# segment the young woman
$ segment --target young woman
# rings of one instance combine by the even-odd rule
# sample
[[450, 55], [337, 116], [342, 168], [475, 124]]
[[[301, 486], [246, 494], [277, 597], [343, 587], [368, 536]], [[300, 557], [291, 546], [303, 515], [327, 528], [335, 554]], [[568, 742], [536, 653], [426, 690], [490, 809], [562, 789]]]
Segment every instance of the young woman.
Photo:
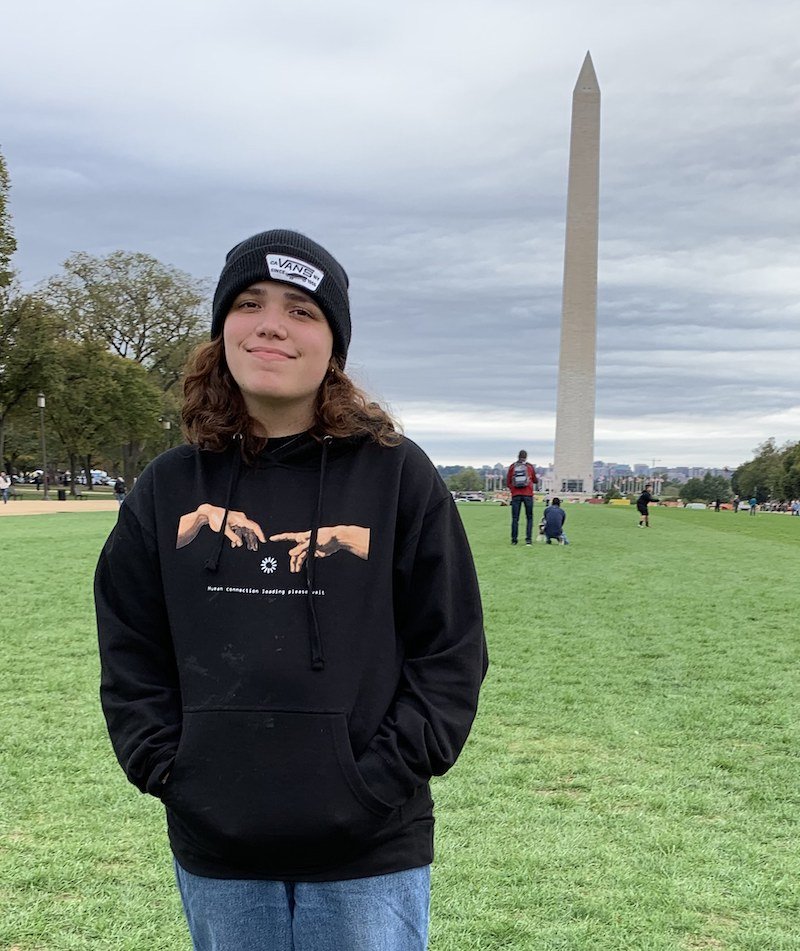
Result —
[[487, 662], [479, 593], [471, 555], [452, 497], [421, 450], [398, 434], [386, 413], [362, 394], [343, 371], [351, 334], [347, 275], [326, 249], [294, 231], [271, 231], [250, 237], [229, 252], [214, 298], [211, 340], [196, 351], [185, 377], [184, 429], [189, 444], [166, 452], [141, 473], [100, 556], [95, 587], [102, 669], [101, 697], [114, 750], [131, 783], [164, 802], [177, 879], [195, 948], [199, 951], [415, 951], [426, 948], [433, 824], [429, 779], [452, 767], [470, 731]]

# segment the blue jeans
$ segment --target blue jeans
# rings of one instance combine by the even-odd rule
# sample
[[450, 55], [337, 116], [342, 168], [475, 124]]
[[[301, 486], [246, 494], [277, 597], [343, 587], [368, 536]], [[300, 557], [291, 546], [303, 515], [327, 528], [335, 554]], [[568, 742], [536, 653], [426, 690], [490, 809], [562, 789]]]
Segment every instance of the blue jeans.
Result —
[[423, 951], [427, 948], [430, 884], [430, 866], [368, 878], [314, 883], [264, 880], [218, 879], [197, 876], [187, 872], [175, 861], [175, 872], [195, 951]]
[[516, 544], [518, 537], [518, 527], [520, 512], [520, 507], [524, 502], [526, 517], [526, 543], [531, 542], [532, 538], [533, 510], [533, 496], [513, 495], [511, 501], [512, 516], [511, 537], [512, 542]]

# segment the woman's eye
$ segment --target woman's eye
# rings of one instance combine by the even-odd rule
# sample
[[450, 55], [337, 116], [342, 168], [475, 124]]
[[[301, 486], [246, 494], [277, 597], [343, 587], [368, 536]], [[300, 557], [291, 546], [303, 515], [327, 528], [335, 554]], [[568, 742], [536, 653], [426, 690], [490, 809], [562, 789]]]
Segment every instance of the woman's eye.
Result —
[[303, 308], [293, 308], [291, 312], [294, 316], [298, 316], [304, 318], [314, 318], [315, 316], [313, 313]]

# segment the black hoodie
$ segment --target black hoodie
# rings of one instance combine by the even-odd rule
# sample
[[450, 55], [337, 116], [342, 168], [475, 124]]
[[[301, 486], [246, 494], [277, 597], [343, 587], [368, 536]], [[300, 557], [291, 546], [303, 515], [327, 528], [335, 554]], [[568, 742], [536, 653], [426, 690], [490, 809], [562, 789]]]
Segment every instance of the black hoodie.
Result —
[[95, 588], [102, 670], [101, 698], [114, 750], [131, 783], [165, 802], [172, 851], [185, 870], [209, 877], [322, 881], [377, 875], [428, 864], [432, 859], [433, 806], [427, 781], [452, 767], [470, 731], [487, 662], [478, 587], [469, 547], [451, 495], [422, 451], [409, 440], [389, 449], [365, 440], [315, 441], [304, 435], [246, 465], [236, 445], [221, 454], [183, 446], [161, 455], [144, 472], [126, 498], [97, 566]]

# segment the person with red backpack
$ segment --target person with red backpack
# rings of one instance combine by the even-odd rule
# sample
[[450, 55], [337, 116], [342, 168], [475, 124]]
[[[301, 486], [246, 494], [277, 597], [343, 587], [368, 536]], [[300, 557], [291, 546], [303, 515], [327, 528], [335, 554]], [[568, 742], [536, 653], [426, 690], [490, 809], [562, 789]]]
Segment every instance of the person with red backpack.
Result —
[[538, 481], [535, 469], [532, 464], [527, 462], [527, 454], [526, 450], [520, 450], [517, 461], [509, 466], [507, 474], [507, 485], [511, 493], [512, 522], [511, 527], [511, 544], [515, 546], [518, 542], [518, 529], [520, 509], [524, 503], [526, 516], [526, 545], [532, 545], [533, 507], [533, 501], [534, 487]]

